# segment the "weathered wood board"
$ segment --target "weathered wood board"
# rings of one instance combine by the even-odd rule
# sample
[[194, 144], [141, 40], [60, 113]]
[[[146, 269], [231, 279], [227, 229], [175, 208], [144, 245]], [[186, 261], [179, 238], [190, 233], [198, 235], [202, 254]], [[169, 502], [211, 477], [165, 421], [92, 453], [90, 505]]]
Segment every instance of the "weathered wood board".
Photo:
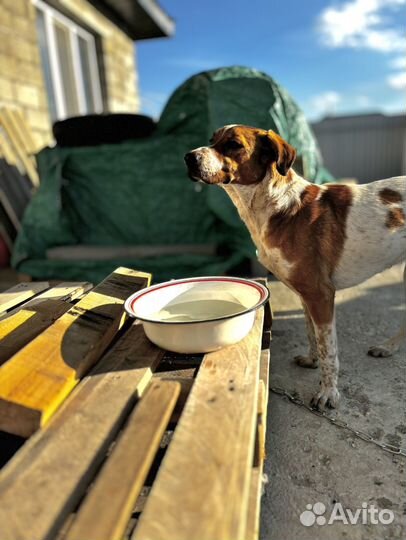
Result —
[[[122, 540], [132, 534], [132, 540], [258, 540], [268, 391], [271, 312], [268, 305], [258, 312], [253, 330], [242, 342], [215, 353], [194, 356], [169, 354], [149, 343], [140, 323], [121, 325], [124, 299], [143, 284], [138, 280], [130, 288], [131, 270], [120, 269], [68, 310], [69, 299], [81, 293], [75, 284], [64, 284], [39, 295], [0, 317], [0, 361], [14, 354], [0, 369], [0, 430], [4, 410], [12, 411], [8, 421], [31, 421], [29, 432], [37, 431], [0, 472], [0, 540], [27, 540], [27, 530], [31, 540]], [[27, 410], [40, 416], [33, 425]], [[149, 274], [140, 274], [146, 286]], [[117, 337], [107, 353], [102, 351]], [[15, 391], [7, 383], [15, 381]], [[48, 401], [49, 390], [53, 397]]]
[[68, 302], [73, 300], [92, 288], [90, 283], [71, 283], [65, 282], [44, 292], [21, 306], [7, 313], [0, 321], [0, 366], [15, 353], [39, 334], [53, 322], [73, 306]]
[[21, 283], [0, 294], [0, 316], [4, 314], [5, 312], [26, 301], [43, 291], [49, 288], [49, 282], [34, 282], [32, 283]]
[[164, 354], [162, 350], [152, 345], [145, 336], [142, 326], [134, 324], [112, 347], [87, 377], [80, 383], [43, 430], [36, 432], [0, 474], [0, 540], [27, 540], [27, 530], [31, 539], [55, 540], [57, 533], [83, 496], [95, 473], [103, 460], [110, 445], [137, 399], [144, 391], [151, 379], [155, 369]]
[[254, 461], [251, 476], [246, 532], [245, 533], [245, 540], [257, 540], [259, 535], [260, 509], [260, 503], [262, 494], [263, 478], [263, 468], [265, 456], [265, 440], [268, 398], [269, 384], [269, 368], [270, 354], [269, 350], [262, 350], [260, 364], [260, 379], [258, 396], [257, 429], [256, 452], [254, 456]]
[[135, 409], [114, 448], [111, 455], [103, 468], [90, 492], [81, 506], [77, 516], [67, 535], [65, 540], [116, 540], [122, 538], [139, 494], [160, 444], [161, 440], [174, 408], [180, 392], [180, 384], [174, 381], [156, 381], [152, 383]]
[[260, 360], [260, 347], [263, 324], [263, 308], [257, 314], [253, 330], [244, 340], [237, 344], [206, 355], [195, 381], [166, 456], [161, 466], [142, 515], [131, 540], [228, 540], [245, 540], [246, 525], [255, 437]]
[[30, 156], [32, 150], [29, 146], [29, 142], [24, 132], [24, 128], [21, 123], [22, 119], [21, 115], [17, 116], [13, 110], [3, 107], [0, 110], [0, 125], [5, 131], [13, 147], [14, 151], [23, 165], [26, 173], [34, 186], [39, 186], [39, 180], [38, 173], [31, 155]]
[[123, 268], [118, 268], [100, 284], [38, 336], [12, 357], [0, 369], [0, 430], [25, 437], [29, 436], [45, 424], [87, 371], [92, 367], [112, 340], [124, 321], [123, 303], [131, 293], [149, 284], [150, 275]]

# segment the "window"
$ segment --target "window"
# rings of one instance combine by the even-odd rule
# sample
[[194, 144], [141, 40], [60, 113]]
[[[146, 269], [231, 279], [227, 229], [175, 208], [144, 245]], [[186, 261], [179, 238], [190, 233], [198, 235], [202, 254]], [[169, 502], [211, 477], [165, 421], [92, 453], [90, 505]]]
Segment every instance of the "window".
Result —
[[98, 69], [94, 36], [57, 11], [41, 0], [32, 0], [37, 9], [37, 19], [38, 37], [45, 82], [48, 96], [51, 120], [57, 120], [69, 117], [102, 111], [102, 105], [99, 70]]

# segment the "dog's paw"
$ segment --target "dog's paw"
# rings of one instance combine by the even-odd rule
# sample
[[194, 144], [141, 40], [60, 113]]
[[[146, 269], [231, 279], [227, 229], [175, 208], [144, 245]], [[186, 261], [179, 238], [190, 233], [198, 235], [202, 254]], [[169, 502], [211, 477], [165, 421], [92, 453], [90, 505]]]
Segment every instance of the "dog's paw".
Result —
[[340, 396], [338, 391], [336, 387], [324, 387], [317, 393], [315, 395], [312, 399], [310, 405], [314, 408], [318, 410], [322, 410], [326, 408], [337, 408]]
[[387, 357], [392, 356], [393, 352], [394, 351], [389, 348], [384, 346], [371, 346], [368, 350], [368, 355], [375, 357]]
[[294, 357], [295, 362], [301, 367], [316, 369], [319, 365], [318, 360], [317, 358], [313, 358], [309, 356], [299, 355], [298, 355]]

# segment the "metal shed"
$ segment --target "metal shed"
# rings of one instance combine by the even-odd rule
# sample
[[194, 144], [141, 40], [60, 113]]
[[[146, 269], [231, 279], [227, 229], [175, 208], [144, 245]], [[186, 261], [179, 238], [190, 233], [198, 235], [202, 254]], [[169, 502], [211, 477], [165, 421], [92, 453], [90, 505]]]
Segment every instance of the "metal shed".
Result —
[[327, 117], [317, 123], [311, 124], [320, 146], [325, 165], [337, 178], [355, 178], [361, 183], [406, 174], [406, 115], [387, 116], [382, 114], [359, 115], [338, 117]]

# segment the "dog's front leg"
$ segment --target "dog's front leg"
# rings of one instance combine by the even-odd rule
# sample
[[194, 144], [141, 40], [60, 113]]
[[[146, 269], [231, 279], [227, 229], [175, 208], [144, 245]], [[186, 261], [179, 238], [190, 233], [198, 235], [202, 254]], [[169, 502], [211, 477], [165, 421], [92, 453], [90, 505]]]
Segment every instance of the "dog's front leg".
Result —
[[336, 332], [334, 302], [334, 291], [328, 291], [328, 292], [309, 299], [304, 299], [313, 322], [317, 346], [317, 355], [320, 365], [321, 372], [320, 389], [313, 398], [311, 404], [316, 408], [321, 409], [325, 407], [334, 408], [338, 405], [339, 397], [339, 393], [337, 388], [339, 367]]
[[309, 345], [309, 351], [307, 356], [302, 355], [298, 355], [293, 358], [300, 367], [312, 368], [314, 369], [318, 367], [317, 344], [313, 321], [310, 314], [305, 302], [302, 299], [302, 304], [304, 312], [307, 334]]

